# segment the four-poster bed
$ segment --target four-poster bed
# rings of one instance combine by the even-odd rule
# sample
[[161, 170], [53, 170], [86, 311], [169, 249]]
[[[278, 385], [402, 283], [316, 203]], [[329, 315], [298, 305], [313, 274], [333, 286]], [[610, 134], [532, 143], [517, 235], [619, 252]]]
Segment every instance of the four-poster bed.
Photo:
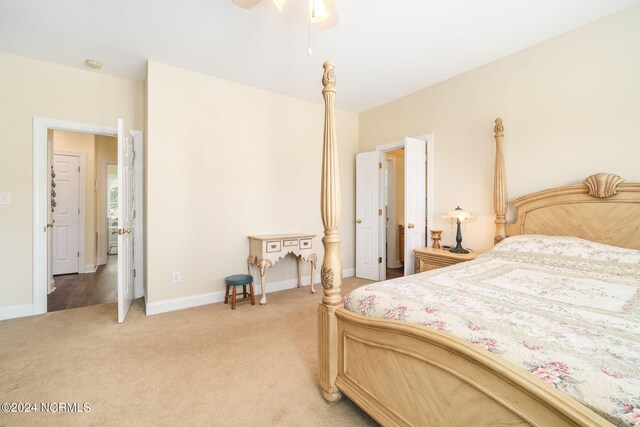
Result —
[[[515, 364], [475, 344], [451, 334], [407, 322], [368, 317], [346, 310], [340, 293], [341, 283], [338, 230], [340, 218], [339, 180], [334, 116], [335, 77], [332, 63], [325, 62], [323, 76], [325, 115], [322, 178], [321, 211], [325, 232], [323, 239], [325, 253], [321, 274], [324, 295], [318, 310], [318, 338], [320, 381], [323, 397], [330, 402], [337, 402], [344, 393], [379, 422], [385, 425], [612, 425], [609, 421], [563, 392], [545, 383]], [[503, 136], [502, 119], [497, 119], [495, 125], [496, 155], [494, 190], [494, 206], [496, 214], [496, 244], [509, 236], [530, 234], [572, 236], [626, 248], [640, 249], [640, 183], [623, 183], [616, 175], [598, 174], [587, 178], [583, 184], [542, 191], [515, 200], [513, 204], [518, 210], [517, 223], [507, 224], [506, 216], [508, 205], [502, 146]], [[464, 265], [450, 268], [461, 269]]]

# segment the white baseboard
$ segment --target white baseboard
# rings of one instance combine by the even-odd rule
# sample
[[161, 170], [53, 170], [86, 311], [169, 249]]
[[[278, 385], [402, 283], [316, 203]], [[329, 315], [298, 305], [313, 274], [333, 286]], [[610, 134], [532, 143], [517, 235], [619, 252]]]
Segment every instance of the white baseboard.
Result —
[[343, 269], [343, 278], [354, 277], [355, 275], [355, 268], [350, 268], [352, 269]]
[[88, 264], [86, 265], [84, 265], [83, 270], [81, 273], [95, 273], [97, 270], [98, 265]]
[[[217, 291], [209, 293], [188, 296], [171, 299], [148, 303], [146, 303], [146, 315], [153, 315], [220, 302], [224, 301], [225, 291]], [[268, 293], [272, 293], [297, 287], [297, 279], [289, 279], [276, 282], [268, 283]], [[355, 274], [355, 268], [343, 270], [343, 277], [353, 277]], [[258, 284], [254, 284], [254, 291], [257, 297], [261, 292], [261, 286]], [[309, 276], [302, 276], [302, 282], [305, 287], [309, 285]], [[316, 274], [314, 284], [320, 284], [320, 275]], [[259, 282], [258, 277], [255, 282]]]
[[200, 306], [223, 301], [225, 292], [222, 291], [208, 293], [176, 298], [147, 303], [146, 306], [146, 314], [147, 316]]
[[400, 260], [395, 260], [391, 263], [388, 263], [387, 266], [389, 268], [399, 268], [403, 266], [403, 265]]
[[0, 307], [0, 320], [4, 320], [22, 317], [29, 316], [33, 315], [33, 304], [28, 304], [10, 306]]

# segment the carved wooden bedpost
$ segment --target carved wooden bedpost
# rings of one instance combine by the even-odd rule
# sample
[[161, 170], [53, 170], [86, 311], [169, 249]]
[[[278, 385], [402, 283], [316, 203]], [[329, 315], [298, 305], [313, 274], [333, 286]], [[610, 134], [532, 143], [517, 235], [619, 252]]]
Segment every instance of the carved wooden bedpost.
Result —
[[321, 215], [325, 231], [322, 240], [324, 247], [324, 257], [321, 269], [321, 279], [324, 295], [318, 309], [318, 337], [320, 380], [323, 397], [329, 402], [337, 402], [341, 397], [341, 393], [335, 385], [338, 367], [337, 342], [337, 319], [335, 313], [336, 308], [340, 307], [342, 300], [340, 293], [341, 287], [341, 266], [339, 252], [340, 238], [338, 232], [340, 220], [340, 192], [338, 154], [338, 148], [335, 134], [334, 113], [335, 83], [334, 66], [332, 62], [328, 61], [323, 64], [324, 71], [322, 81], [324, 87], [322, 92], [325, 100], [325, 114], [322, 171], [321, 196]]
[[508, 208], [508, 203], [506, 185], [506, 177], [503, 152], [503, 144], [504, 130], [501, 117], [495, 119], [494, 136], [496, 143], [496, 151], [494, 175], [494, 192], [493, 196], [496, 228], [494, 243], [497, 243], [506, 238], [506, 216]]

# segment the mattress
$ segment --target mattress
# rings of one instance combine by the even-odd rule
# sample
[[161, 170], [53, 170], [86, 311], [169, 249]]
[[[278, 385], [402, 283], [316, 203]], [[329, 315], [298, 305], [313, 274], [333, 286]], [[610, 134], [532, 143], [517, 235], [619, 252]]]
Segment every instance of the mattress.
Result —
[[451, 334], [464, 339], [514, 363], [541, 380], [568, 394], [615, 424], [640, 427], [640, 251], [609, 246], [571, 237], [515, 236], [504, 240], [493, 249], [472, 261], [449, 267], [360, 287], [344, 298], [345, 309], [367, 316], [411, 322]]

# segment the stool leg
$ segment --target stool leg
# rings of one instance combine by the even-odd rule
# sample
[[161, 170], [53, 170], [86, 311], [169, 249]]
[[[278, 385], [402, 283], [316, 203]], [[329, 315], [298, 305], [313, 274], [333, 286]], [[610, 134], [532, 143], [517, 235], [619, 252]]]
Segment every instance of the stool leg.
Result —
[[246, 285], [243, 285], [243, 298], [247, 298], [247, 296]]
[[251, 304], [254, 305], [255, 305], [254, 288], [253, 283], [250, 284], [250, 288]]
[[232, 297], [232, 310], [235, 310], [236, 306], [236, 286], [233, 286]]
[[226, 287], [226, 289], [224, 303], [224, 304], [228, 304], [229, 293], [230, 287], [228, 284]]

